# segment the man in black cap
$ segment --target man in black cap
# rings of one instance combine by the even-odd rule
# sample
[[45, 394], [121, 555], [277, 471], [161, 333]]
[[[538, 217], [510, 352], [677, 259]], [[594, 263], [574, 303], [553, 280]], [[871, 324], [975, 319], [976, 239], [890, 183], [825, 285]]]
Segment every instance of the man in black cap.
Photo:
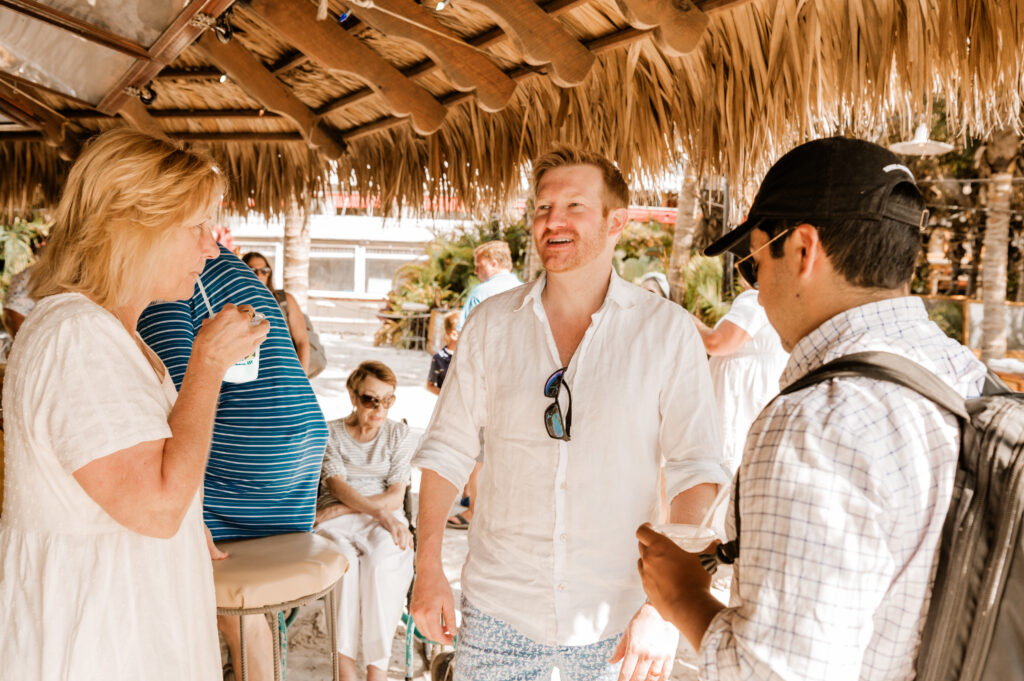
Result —
[[[641, 574], [651, 602], [698, 649], [701, 679], [911, 679], [928, 603], [943, 522], [952, 494], [959, 435], [956, 419], [913, 391], [895, 384], [858, 376], [831, 379], [774, 399], [751, 427], [733, 491], [740, 502], [728, 512], [727, 536], [741, 539], [730, 607], [723, 607], [708, 591], [709, 578], [695, 555], [684, 552], [646, 525], [639, 529]], [[709, 255], [732, 251], [745, 278], [759, 286], [760, 300], [791, 357], [780, 383], [785, 387], [832, 359], [855, 352], [883, 350], [916, 360], [966, 397], [980, 395], [986, 371], [966, 348], [945, 336], [928, 318], [923, 303], [908, 292], [920, 246], [919, 230], [927, 216], [911, 172], [888, 150], [860, 140], [833, 138], [806, 143], [788, 153], [767, 173], [745, 222], [706, 250]]]

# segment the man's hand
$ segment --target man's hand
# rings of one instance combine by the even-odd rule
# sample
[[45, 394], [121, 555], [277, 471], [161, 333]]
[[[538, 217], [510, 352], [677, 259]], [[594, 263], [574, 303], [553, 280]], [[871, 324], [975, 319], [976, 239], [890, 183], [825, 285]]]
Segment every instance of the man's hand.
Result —
[[672, 669], [678, 644], [679, 632], [672, 624], [662, 619], [650, 603], [642, 606], [629, 623], [617, 648], [609, 663], [622, 662], [619, 681], [663, 681], [668, 679]]
[[390, 511], [384, 510], [374, 516], [378, 521], [391, 535], [396, 546], [403, 550], [412, 548], [413, 544], [411, 533], [404, 521], [399, 519]]
[[439, 563], [435, 568], [425, 569], [418, 564], [412, 595], [410, 609], [417, 627], [430, 640], [438, 643], [450, 645], [454, 644], [455, 626], [454, 600], [451, 588]]
[[711, 620], [724, 606], [710, 594], [711, 575], [702, 567], [698, 556], [684, 551], [667, 537], [655, 531], [650, 525], [645, 523], [637, 529], [640, 556], [638, 567], [645, 591], [651, 604], [664, 619], [674, 624], [696, 650]]

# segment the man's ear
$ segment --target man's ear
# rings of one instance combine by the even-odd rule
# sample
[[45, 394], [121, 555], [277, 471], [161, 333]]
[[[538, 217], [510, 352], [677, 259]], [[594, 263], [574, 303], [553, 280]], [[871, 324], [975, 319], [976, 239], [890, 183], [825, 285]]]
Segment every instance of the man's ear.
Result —
[[607, 219], [608, 223], [608, 232], [609, 236], [618, 236], [622, 231], [628, 219], [628, 208], [618, 208], [610, 211]]
[[820, 266], [826, 258], [820, 239], [817, 228], [807, 222], [793, 228], [786, 244], [788, 251], [791, 247], [798, 256], [800, 260], [796, 268], [799, 278], [806, 278], [814, 272], [815, 268]]

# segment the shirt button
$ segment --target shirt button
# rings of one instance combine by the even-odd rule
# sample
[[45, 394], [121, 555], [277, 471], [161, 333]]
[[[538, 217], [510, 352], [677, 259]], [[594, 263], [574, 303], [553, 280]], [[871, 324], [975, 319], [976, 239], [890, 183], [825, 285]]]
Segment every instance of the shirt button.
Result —
[[565, 490], [567, 489], [567, 484], [566, 482], [562, 482], [560, 485], [560, 489]]
[[560, 535], [560, 540], [564, 542], [565, 541], [567, 541], [567, 534], [564, 534], [564, 533]]
[[565, 591], [567, 587], [566, 588], [566, 584], [562, 583], [560, 583], [557, 588], [558, 588], [559, 591]]

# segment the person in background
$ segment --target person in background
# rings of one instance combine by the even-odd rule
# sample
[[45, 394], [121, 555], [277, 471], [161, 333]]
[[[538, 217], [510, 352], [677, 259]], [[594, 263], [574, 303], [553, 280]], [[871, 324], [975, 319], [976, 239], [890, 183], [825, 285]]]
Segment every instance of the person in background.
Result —
[[693, 318], [710, 359], [709, 363], [723, 436], [723, 446], [733, 471], [738, 466], [750, 426], [764, 407], [779, 391], [779, 379], [789, 358], [758, 300], [758, 291], [749, 286], [734, 299], [728, 313], [711, 329], [695, 315]]
[[647, 290], [666, 299], [670, 297], [669, 286], [666, 276], [660, 272], [648, 272], [640, 278], [638, 285]]
[[[258, 377], [250, 382], [222, 384], [203, 487], [203, 516], [216, 542], [312, 530], [318, 481], [328, 431], [317, 400], [298, 360], [282, 312], [273, 295], [248, 266], [223, 246], [219, 246], [217, 258], [207, 263], [200, 280], [214, 310], [227, 303], [250, 305], [265, 316], [271, 327], [266, 341], [260, 349]], [[163, 361], [176, 385], [180, 385], [193, 344], [209, 313], [201, 290], [196, 287], [187, 301], [153, 304], [140, 317], [139, 332]], [[263, 681], [273, 677], [272, 634], [263, 615], [247, 616], [245, 627], [249, 679]], [[216, 620], [229, 648], [237, 679], [241, 679], [238, 616], [220, 616]], [[211, 541], [210, 556], [215, 559], [226, 557]]]
[[395, 401], [396, 376], [384, 363], [366, 360], [348, 377], [347, 386], [354, 411], [347, 417], [328, 423], [330, 436], [324, 457], [319, 490], [316, 532], [336, 543], [350, 563], [343, 579], [338, 602], [337, 631], [341, 681], [355, 681], [358, 677], [354, 664], [360, 652], [366, 664], [366, 681], [385, 681], [393, 640], [413, 574], [413, 540], [402, 508], [411, 471], [410, 464], [414, 444], [408, 425], [387, 418], [388, 410]]
[[510, 248], [506, 242], [497, 240], [482, 243], [474, 249], [474, 271], [480, 282], [471, 289], [462, 308], [456, 328], [461, 331], [470, 312], [478, 305], [489, 297], [522, 285], [521, 281], [512, 271], [512, 261]]
[[459, 312], [451, 312], [444, 317], [443, 321], [446, 344], [432, 358], [426, 386], [427, 390], [435, 395], [439, 395], [453, 355], [456, 347], [458, 336], [457, 324], [459, 316]]
[[128, 128], [118, 128], [91, 139], [72, 167], [54, 218], [49, 247], [34, 270], [29, 293], [37, 302], [14, 343], [4, 382], [6, 486], [0, 534], [0, 679], [101, 679], [113, 681], [219, 681], [221, 674], [214, 586], [202, 521], [200, 492], [222, 380], [231, 365], [259, 349], [271, 326], [264, 321], [252, 325], [254, 308], [227, 304], [197, 329], [181, 359], [177, 392], [165, 365], [136, 332], [138, 317], [151, 301], [188, 299], [206, 262], [218, 254], [209, 226], [226, 184], [210, 156]]
[[242, 256], [242, 260], [256, 275], [259, 280], [271, 291], [283, 310], [287, 310], [286, 319], [288, 329], [299, 361], [304, 371], [309, 374], [311, 348], [302, 310], [294, 297], [286, 291], [273, 289], [272, 285], [273, 277], [273, 272], [268, 260], [260, 252], [248, 252]]

